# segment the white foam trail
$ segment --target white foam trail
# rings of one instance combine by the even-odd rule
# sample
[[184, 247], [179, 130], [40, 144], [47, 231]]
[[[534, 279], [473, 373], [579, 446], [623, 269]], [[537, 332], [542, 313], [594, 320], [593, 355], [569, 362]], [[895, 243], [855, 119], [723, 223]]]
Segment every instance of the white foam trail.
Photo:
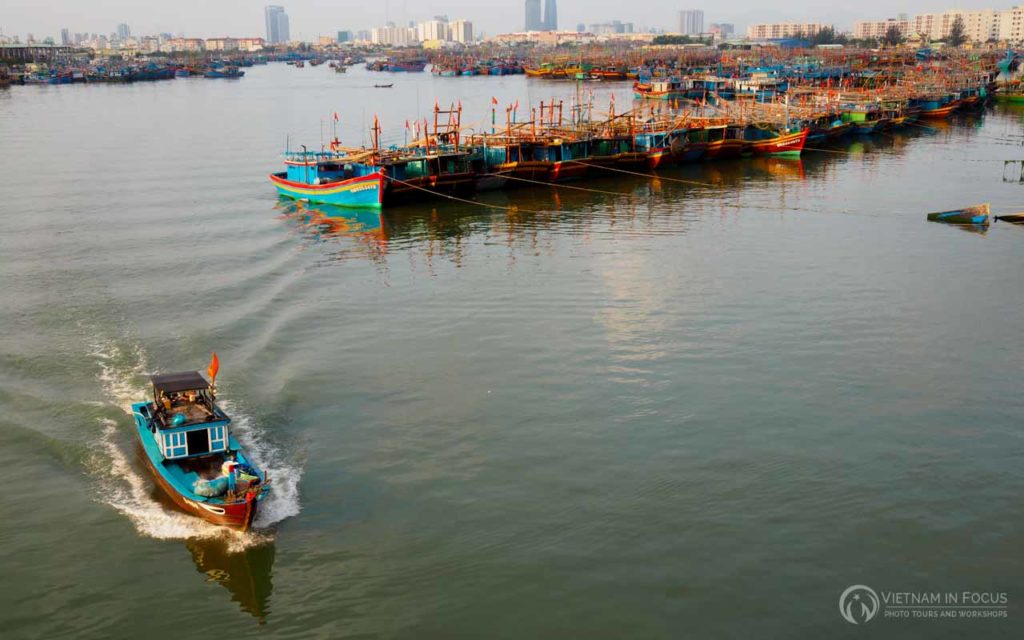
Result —
[[[159, 539], [222, 538], [228, 542], [229, 549], [240, 550], [250, 546], [265, 544], [274, 538], [271, 532], [252, 531], [243, 533], [210, 524], [200, 518], [166, 508], [151, 497], [152, 481], [142, 476], [130, 462], [118, 438], [120, 431], [116, 421], [104, 417], [101, 421], [102, 433], [90, 465], [100, 484], [100, 499], [128, 517], [140, 534]], [[269, 472], [272, 479], [271, 492], [261, 505], [254, 525], [258, 528], [268, 527], [300, 512], [298, 490], [301, 468], [288, 465], [273, 448], [265, 444], [259, 431], [247, 416], [234, 417], [232, 424], [235, 434], [257, 465]], [[131, 404], [145, 398], [146, 390], [139, 380], [146, 373], [145, 354], [137, 346], [127, 358], [118, 345], [96, 344], [92, 353], [97, 359], [100, 369], [98, 376], [110, 400], [131, 416]]]
[[243, 445], [246, 453], [255, 463], [257, 467], [264, 470], [271, 480], [271, 490], [261, 504], [254, 523], [257, 528], [268, 527], [290, 517], [297, 515], [301, 511], [298, 487], [302, 472], [302, 468], [283, 459], [277, 449], [267, 443], [262, 437], [262, 433], [248, 416], [237, 411], [230, 401], [219, 401], [220, 406], [232, 417], [231, 430]]

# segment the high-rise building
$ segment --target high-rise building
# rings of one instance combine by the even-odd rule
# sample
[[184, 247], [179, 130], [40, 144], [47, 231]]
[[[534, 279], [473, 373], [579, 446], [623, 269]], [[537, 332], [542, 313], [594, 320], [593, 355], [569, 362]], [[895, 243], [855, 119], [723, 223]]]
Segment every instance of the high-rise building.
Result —
[[265, 8], [266, 35], [266, 40], [268, 44], [286, 43], [290, 40], [289, 19], [282, 6], [274, 5], [270, 5]]
[[437, 20], [431, 20], [427, 21], [421, 22], [417, 25], [417, 41], [446, 41], [451, 39], [450, 34], [449, 23]]
[[557, 22], [557, 5], [556, 0], [545, 0], [544, 5], [543, 29], [549, 31], [557, 31], [558, 27]]
[[541, 0], [525, 0], [525, 16], [524, 31], [541, 31], [544, 27], [541, 18]]
[[354, 39], [351, 31], [344, 30], [346, 31], [337, 31], [337, 42], [340, 43], [348, 42]]
[[61, 28], [61, 43], [63, 46], [67, 46], [71, 44], [71, 36], [69, 28]]
[[117, 25], [116, 32], [117, 38], [122, 41], [127, 40], [130, 36], [130, 30], [128, 24], [122, 23]]
[[683, 10], [679, 12], [679, 33], [686, 35], [698, 35], [703, 33], [703, 23], [704, 15], [702, 10]]
[[286, 43], [290, 42], [290, 24], [288, 15], [283, 12], [277, 16], [278, 24], [278, 31], [281, 43]]
[[473, 40], [473, 27], [472, 22], [460, 19], [450, 23], [450, 36], [453, 41], [461, 43], [471, 43]]

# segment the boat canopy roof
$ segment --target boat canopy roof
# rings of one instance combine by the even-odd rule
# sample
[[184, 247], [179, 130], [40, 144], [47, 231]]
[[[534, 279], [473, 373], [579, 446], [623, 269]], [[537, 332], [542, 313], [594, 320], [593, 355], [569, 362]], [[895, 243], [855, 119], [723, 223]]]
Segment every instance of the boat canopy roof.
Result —
[[194, 371], [186, 372], [156, 375], [150, 377], [155, 391], [162, 392], [167, 394], [185, 391], [204, 390], [210, 388], [210, 383], [198, 372]]

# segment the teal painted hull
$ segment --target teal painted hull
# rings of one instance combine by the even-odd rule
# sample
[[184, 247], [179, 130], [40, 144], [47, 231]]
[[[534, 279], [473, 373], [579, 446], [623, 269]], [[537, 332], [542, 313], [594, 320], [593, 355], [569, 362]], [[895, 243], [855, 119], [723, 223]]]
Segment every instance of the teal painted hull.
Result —
[[370, 175], [331, 184], [313, 185], [298, 183], [285, 179], [282, 174], [273, 174], [269, 177], [275, 185], [280, 196], [298, 200], [305, 200], [312, 203], [320, 203], [349, 208], [379, 208], [383, 205], [384, 187], [384, 174], [376, 173]]

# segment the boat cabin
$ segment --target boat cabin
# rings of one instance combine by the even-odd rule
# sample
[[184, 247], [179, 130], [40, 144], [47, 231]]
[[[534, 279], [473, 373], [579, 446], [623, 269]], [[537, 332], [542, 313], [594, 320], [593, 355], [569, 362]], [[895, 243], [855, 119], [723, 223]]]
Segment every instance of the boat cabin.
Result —
[[299, 152], [288, 157], [286, 161], [287, 172], [283, 177], [292, 182], [303, 184], [315, 185], [328, 184], [365, 176], [378, 172], [379, 168], [356, 161], [339, 154], [310, 152], [306, 153]]
[[149, 428], [164, 458], [168, 460], [198, 457], [227, 451], [229, 446], [228, 424], [231, 420], [215, 403], [214, 389], [202, 375], [195, 371], [152, 376], [153, 403], [145, 406]]

